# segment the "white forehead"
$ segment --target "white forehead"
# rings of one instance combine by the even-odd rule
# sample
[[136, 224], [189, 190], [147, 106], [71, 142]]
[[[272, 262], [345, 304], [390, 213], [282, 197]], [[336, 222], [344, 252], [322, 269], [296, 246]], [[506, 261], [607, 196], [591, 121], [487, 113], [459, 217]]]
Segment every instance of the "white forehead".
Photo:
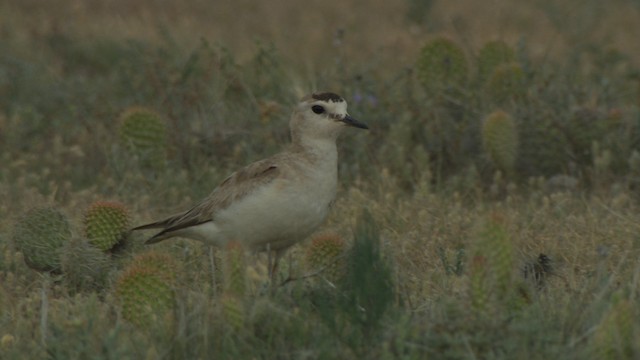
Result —
[[314, 93], [306, 96], [302, 98], [300, 105], [300, 110], [303, 111], [311, 108], [312, 106], [317, 105], [323, 106], [328, 113], [340, 115], [347, 115], [347, 104], [345, 100], [340, 96], [334, 93], [328, 92], [322, 93]]
[[301, 102], [299, 106], [301, 111], [308, 110], [313, 106], [318, 105], [323, 106], [328, 113], [335, 114], [343, 115], [347, 114], [347, 102], [343, 100], [341, 101], [335, 101], [327, 100], [329, 101], [321, 100], [315, 100], [311, 99], [313, 100], [309, 100]]
[[326, 106], [326, 108], [330, 113], [339, 114], [346, 114], [347, 112], [347, 102], [343, 100], [343, 101], [334, 102], [332, 101], [318, 101], [319, 104]]

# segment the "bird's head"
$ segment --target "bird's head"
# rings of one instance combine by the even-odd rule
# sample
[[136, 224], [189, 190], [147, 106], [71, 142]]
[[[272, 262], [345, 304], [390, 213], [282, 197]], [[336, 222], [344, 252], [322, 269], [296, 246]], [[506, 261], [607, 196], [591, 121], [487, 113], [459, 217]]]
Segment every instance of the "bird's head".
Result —
[[333, 93], [327, 92], [322, 93], [313, 93], [302, 98], [294, 111], [291, 122], [291, 128], [293, 139], [309, 138], [320, 139], [335, 140], [342, 130], [346, 127], [353, 127], [363, 129], [368, 129], [367, 125], [351, 117], [347, 112], [347, 102], [341, 97]]

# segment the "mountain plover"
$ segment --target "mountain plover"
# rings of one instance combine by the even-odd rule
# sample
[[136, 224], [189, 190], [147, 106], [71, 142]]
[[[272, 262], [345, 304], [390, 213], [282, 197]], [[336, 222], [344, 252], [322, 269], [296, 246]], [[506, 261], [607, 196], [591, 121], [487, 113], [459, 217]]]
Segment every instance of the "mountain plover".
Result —
[[278, 260], [287, 248], [306, 238], [323, 223], [336, 196], [337, 178], [337, 138], [346, 126], [368, 130], [368, 126], [348, 115], [346, 101], [335, 93], [324, 92], [304, 96], [294, 110], [290, 122], [292, 143], [285, 151], [268, 158], [254, 162], [230, 175], [201, 202], [189, 210], [159, 221], [137, 227], [132, 230], [159, 228], [163, 229], [145, 243], [150, 244], [174, 237], [182, 237], [201, 241], [207, 244], [223, 247], [232, 240], [238, 242], [251, 251], [275, 251], [275, 260], [271, 271], [275, 270]]

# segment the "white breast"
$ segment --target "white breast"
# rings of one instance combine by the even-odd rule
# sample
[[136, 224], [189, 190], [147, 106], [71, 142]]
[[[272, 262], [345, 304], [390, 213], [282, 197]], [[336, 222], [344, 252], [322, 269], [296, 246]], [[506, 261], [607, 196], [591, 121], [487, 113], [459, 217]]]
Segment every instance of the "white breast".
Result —
[[270, 249], [275, 250], [288, 247], [305, 238], [318, 228], [327, 217], [331, 202], [336, 198], [337, 172], [336, 165], [324, 164], [319, 167], [317, 163], [304, 169], [303, 174], [286, 174], [215, 215], [215, 224], [220, 231], [220, 240], [224, 243], [235, 240], [240, 242], [253, 251], [265, 250], [268, 244]]

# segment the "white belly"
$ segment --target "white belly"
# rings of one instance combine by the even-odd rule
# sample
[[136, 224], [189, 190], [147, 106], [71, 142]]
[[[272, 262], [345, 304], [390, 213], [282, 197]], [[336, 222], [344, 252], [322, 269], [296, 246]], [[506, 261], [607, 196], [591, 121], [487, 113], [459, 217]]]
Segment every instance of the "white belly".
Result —
[[324, 183], [312, 182], [302, 182], [277, 180], [264, 188], [251, 194], [217, 214], [214, 219], [214, 224], [219, 230], [217, 242], [223, 245], [230, 241], [237, 241], [245, 245], [249, 250], [258, 251], [264, 250], [268, 247], [274, 250], [286, 248], [305, 238], [318, 228], [327, 217], [330, 204], [335, 197], [335, 182]]

